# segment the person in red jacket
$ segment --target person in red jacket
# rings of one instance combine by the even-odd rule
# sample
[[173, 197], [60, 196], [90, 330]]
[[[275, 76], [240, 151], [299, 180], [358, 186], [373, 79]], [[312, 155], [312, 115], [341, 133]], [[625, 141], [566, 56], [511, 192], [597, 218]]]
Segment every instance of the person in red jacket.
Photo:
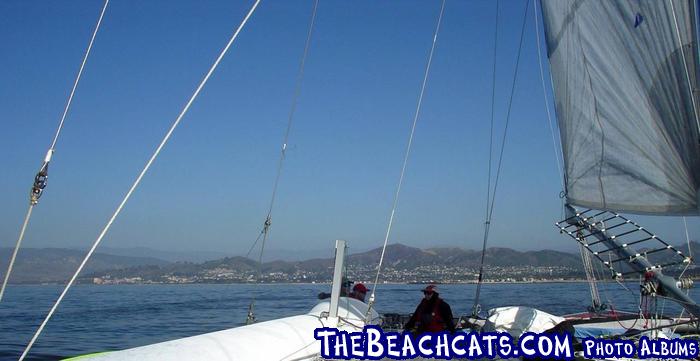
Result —
[[404, 327], [405, 330], [412, 331], [416, 331], [417, 333], [446, 331], [453, 332], [455, 331], [452, 312], [449, 304], [439, 297], [437, 290], [437, 286], [430, 284], [423, 291], [424, 297], [419, 304], [410, 319]]

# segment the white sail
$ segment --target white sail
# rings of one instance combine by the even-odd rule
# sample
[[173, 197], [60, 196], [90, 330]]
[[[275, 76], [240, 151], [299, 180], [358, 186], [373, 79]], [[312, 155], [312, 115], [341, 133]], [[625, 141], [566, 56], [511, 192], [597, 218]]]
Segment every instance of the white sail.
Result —
[[698, 133], [697, 110], [692, 95], [697, 83], [696, 71], [697, 57], [694, 2], [686, 0], [626, 0], [610, 1], [588, 0], [542, 0], [542, 8], [565, 166], [567, 202], [583, 207], [637, 213], [662, 214], [698, 214], [698, 188], [700, 184], [700, 137]]

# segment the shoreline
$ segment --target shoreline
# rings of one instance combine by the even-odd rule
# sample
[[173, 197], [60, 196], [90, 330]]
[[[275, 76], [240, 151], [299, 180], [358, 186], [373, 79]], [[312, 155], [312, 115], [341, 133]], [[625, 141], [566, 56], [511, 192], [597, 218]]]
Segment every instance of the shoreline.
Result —
[[[87, 282], [77, 283], [76, 286], [110, 286], [139, 285], [143, 286], [150, 285], [179, 285], [183, 286], [198, 285], [260, 285], [271, 286], [278, 285], [282, 286], [295, 285], [301, 285], [305, 286], [314, 285], [331, 285], [331, 282], [269, 282], [261, 283], [223, 282], [208, 282], [174, 283], [160, 282], [108, 283], [98, 284]], [[569, 280], [546, 280], [524, 281], [501, 281], [483, 282], [483, 285], [511, 285], [534, 284], [582, 283], [587, 283], [588, 281], [584, 279], [573, 279]], [[413, 285], [417, 286], [430, 284], [443, 285], [476, 285], [478, 282], [385, 282], [378, 285]], [[10, 283], [11, 286], [60, 286], [65, 285], [65, 283]], [[597, 283], [617, 283], [613, 280], [598, 280]], [[637, 282], [636, 280], [629, 280], [624, 283], [632, 283]], [[371, 282], [361, 282], [367, 284], [371, 284]]]

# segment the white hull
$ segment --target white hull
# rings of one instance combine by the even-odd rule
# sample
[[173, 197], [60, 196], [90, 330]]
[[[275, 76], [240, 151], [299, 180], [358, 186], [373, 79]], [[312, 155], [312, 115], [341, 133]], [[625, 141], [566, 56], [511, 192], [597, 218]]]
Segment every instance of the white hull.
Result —
[[[88, 356], [89, 360], [129, 360], [152, 361], [179, 360], [225, 361], [238, 360], [307, 360], [316, 358], [320, 351], [320, 342], [314, 339], [314, 329], [321, 327], [336, 327], [341, 330], [350, 331], [357, 331], [362, 329], [367, 308], [367, 304], [354, 299], [342, 297], [340, 301], [337, 321], [326, 317], [331, 301], [322, 301], [306, 314], [268, 321], [240, 327], [125, 350]], [[378, 314], [372, 310], [372, 320], [378, 320]]]

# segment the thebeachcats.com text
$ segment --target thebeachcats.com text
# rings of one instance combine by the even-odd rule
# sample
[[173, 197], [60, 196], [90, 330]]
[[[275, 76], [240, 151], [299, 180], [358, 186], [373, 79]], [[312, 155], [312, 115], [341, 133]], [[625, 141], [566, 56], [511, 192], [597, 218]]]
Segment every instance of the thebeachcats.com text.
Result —
[[[377, 360], [385, 358], [396, 359], [413, 359], [417, 357], [439, 359], [453, 359], [510, 358], [566, 360], [574, 360], [574, 337], [568, 333], [524, 333], [515, 340], [510, 334], [501, 332], [457, 332], [453, 333], [441, 332], [428, 332], [420, 334], [413, 334], [409, 332], [384, 332], [379, 326], [365, 326], [364, 331], [354, 332], [341, 331], [335, 328], [317, 328], [314, 333], [315, 339], [319, 340], [321, 356], [325, 358], [338, 359]], [[590, 338], [583, 339], [580, 345], [584, 358], [615, 358], [624, 357], [692, 359], [698, 356], [698, 343], [694, 340], [668, 339], [650, 339], [642, 336], [637, 342], [626, 340], [609, 340]]]

